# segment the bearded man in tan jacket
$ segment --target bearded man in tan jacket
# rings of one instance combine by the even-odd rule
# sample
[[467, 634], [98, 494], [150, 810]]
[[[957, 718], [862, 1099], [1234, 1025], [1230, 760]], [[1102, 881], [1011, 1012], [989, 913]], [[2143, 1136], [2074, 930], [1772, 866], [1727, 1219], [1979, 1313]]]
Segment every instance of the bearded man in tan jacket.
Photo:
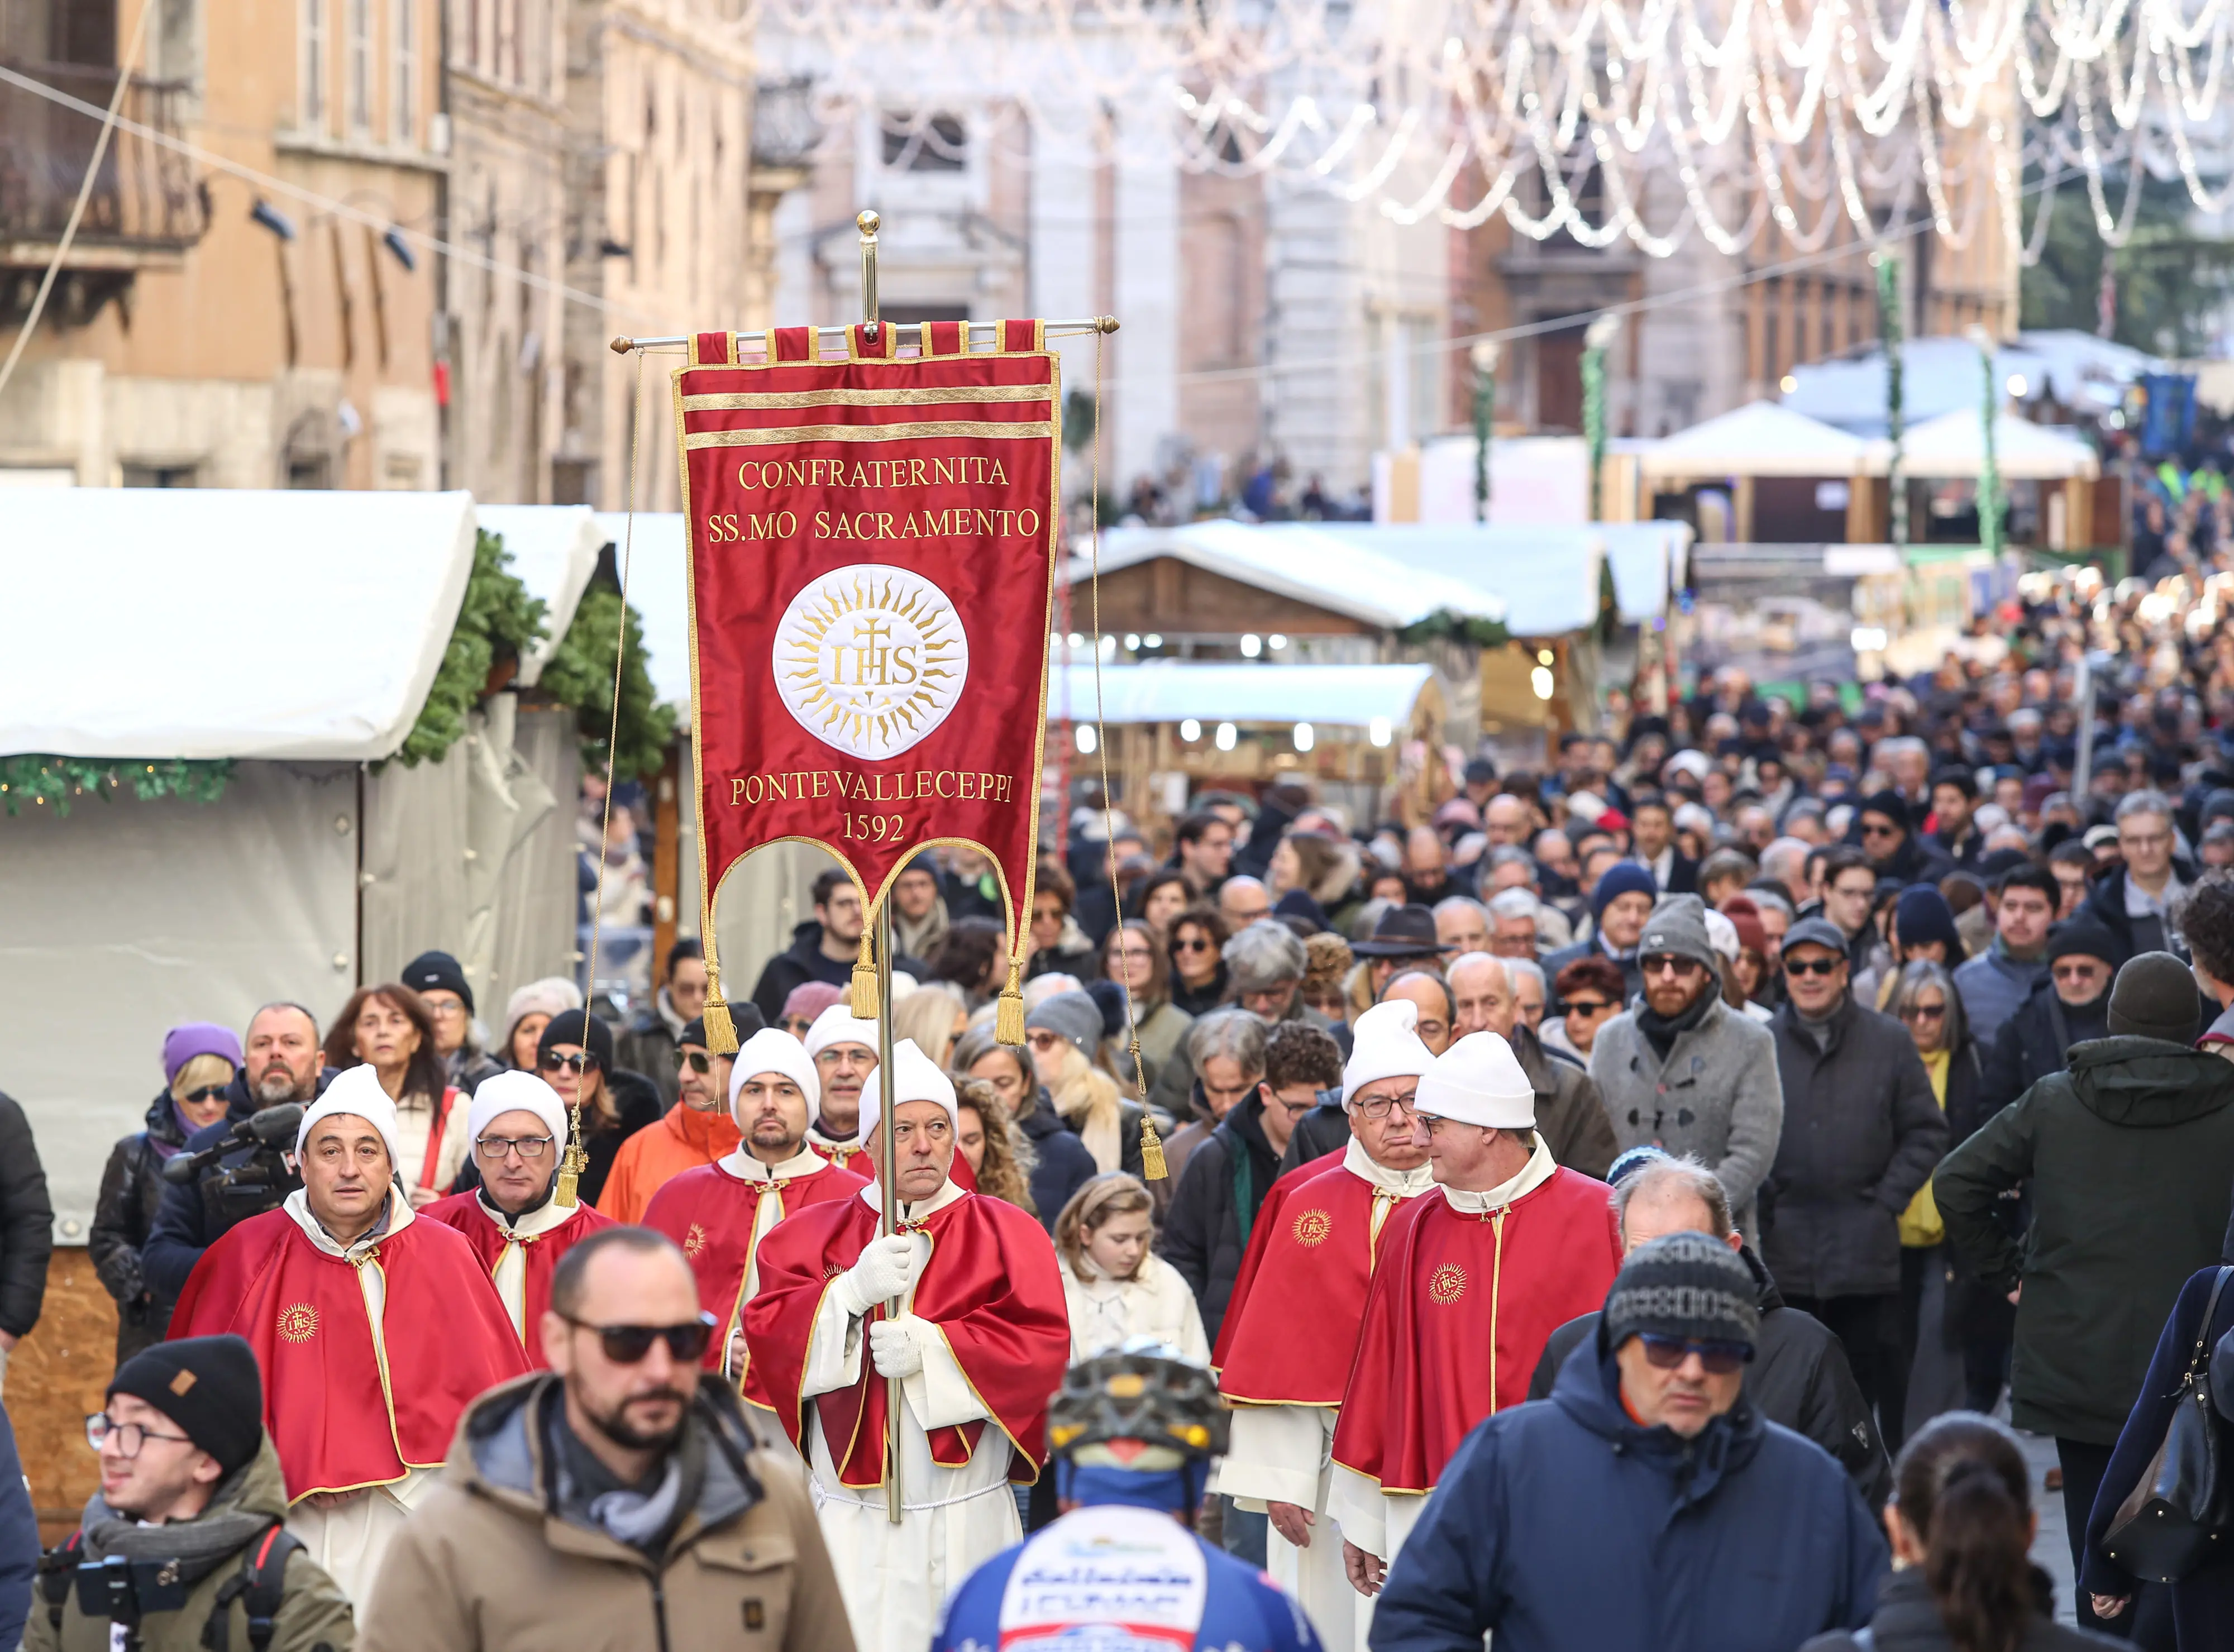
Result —
[[550, 1370], [491, 1389], [467, 1410], [441, 1475], [395, 1538], [369, 1601], [359, 1607], [358, 1652], [545, 1652], [554, 1644], [587, 1652], [720, 1647], [763, 1652], [854, 1652], [843, 1603], [799, 1467], [761, 1449], [728, 1383], [700, 1365], [711, 1327], [684, 1255], [665, 1237], [639, 1226], [598, 1230], [561, 1259], [539, 1330]]

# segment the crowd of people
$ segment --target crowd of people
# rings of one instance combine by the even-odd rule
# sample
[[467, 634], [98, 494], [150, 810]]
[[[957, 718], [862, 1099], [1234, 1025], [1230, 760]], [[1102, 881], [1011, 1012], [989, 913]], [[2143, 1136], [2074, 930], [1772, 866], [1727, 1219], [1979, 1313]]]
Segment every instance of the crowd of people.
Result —
[[[848, 996], [865, 912], [842, 871], [813, 882], [812, 912], [712, 1037], [699, 946], [677, 941], [638, 1014], [610, 1017], [565, 978], [530, 983], [487, 1015], [455, 958], [429, 951], [321, 1023], [297, 1003], [170, 1031], [143, 1128], [114, 1146], [88, 1249], [120, 1321], [108, 1402], [87, 1422], [102, 1489], [32, 1585], [19, 1511], [1, 1496], [0, 1645], [12, 1644], [9, 1570], [23, 1577], [28, 1644], [171, 1646], [497, 1648], [576, 1629], [609, 1645], [743, 1643], [908, 1652], [1025, 1641], [1121, 1587], [1075, 1569], [1120, 1537], [1188, 1587], [1129, 1601], [1171, 1643], [1447, 1652], [1463, 1647], [1962, 1648], [2234, 1645], [2234, 1559], [2165, 1576], [2133, 1538], [2172, 1416], [2234, 1318], [2223, 1259], [2234, 1259], [2234, 651], [2207, 586], [2107, 590], [2087, 578], [2035, 582], [1927, 679], [1785, 699], [1725, 672], [1663, 715], [1557, 742], [1540, 774], [1453, 764], [1442, 798], [1398, 819], [1354, 821], [1297, 783], [1201, 795], [1173, 823], [1133, 822], [1088, 798], [1024, 914], [1025, 1042], [994, 1035], [1009, 950], [994, 869], [965, 848], [926, 852], [895, 880], [892, 1071]], [[21, 1111], [0, 1103], [0, 1357], [37, 1320], [49, 1212]], [[2053, 1440], [2083, 1629], [2060, 1629], [2031, 1558], [2035, 1487], [2014, 1427]], [[2084, 730], [2074, 668], [2090, 645], [2113, 654]]]

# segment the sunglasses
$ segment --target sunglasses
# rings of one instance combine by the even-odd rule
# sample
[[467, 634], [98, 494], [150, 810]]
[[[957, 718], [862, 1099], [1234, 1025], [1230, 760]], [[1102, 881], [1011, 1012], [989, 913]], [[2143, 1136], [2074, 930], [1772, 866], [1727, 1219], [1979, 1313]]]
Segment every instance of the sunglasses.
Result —
[[553, 1052], [544, 1055], [540, 1059], [541, 1070], [547, 1073], [570, 1071], [578, 1075], [585, 1071], [598, 1066], [598, 1059], [586, 1052], [566, 1055]]
[[211, 1085], [198, 1088], [178, 1099], [186, 1103], [197, 1104], [217, 1099], [224, 1099], [227, 1094], [230, 1085]]
[[784, 1029], [802, 1039], [813, 1028], [813, 1018], [804, 1016], [792, 1016], [785, 1019], [783, 1023]]
[[711, 1058], [707, 1053], [701, 1051], [685, 1051], [679, 1054], [678, 1067], [688, 1067], [693, 1073], [702, 1075], [709, 1074], [711, 1069]]
[[1917, 1004], [1910, 1006], [1900, 1012], [1903, 1020], [1926, 1020], [1934, 1021], [1943, 1019], [1947, 1012], [1944, 1005], [1932, 1005]]
[[1674, 1369], [1682, 1365], [1690, 1355], [1696, 1353], [1708, 1374], [1723, 1377], [1738, 1372], [1754, 1357], [1754, 1348], [1746, 1343], [1695, 1340], [1639, 1333], [1639, 1339], [1649, 1363], [1660, 1369]]
[[1802, 959], [1787, 958], [1783, 961], [1784, 969], [1788, 975], [1828, 976], [1845, 965], [1846, 960], [1836, 958]]
[[1579, 1014], [1588, 1018], [1613, 1009], [1614, 1005], [1610, 1001], [1580, 1000], [1568, 1000], [1565, 1006], [1565, 1012], [1570, 1015]]
[[1699, 971], [1702, 967], [1696, 960], [1669, 955], [1654, 955], [1640, 960], [1640, 971], [1646, 976], [1663, 974], [1686, 977]]
[[597, 1334], [605, 1357], [616, 1364], [634, 1365], [647, 1357], [654, 1342], [663, 1339], [673, 1359], [679, 1363], [696, 1362], [702, 1357], [716, 1323], [712, 1314], [702, 1310], [694, 1322], [666, 1326], [624, 1325], [598, 1326], [561, 1315], [571, 1326]]
[[1212, 950], [1212, 943], [1204, 937], [1183, 938], [1173, 940], [1171, 950], [1175, 953], [1185, 952], [1208, 951]]
[[1892, 838], [1901, 835], [1900, 829], [1889, 825], [1865, 825], [1860, 829], [1860, 835], [1865, 838]]
[[1036, 1029], [1027, 1034], [1027, 1042], [1029, 1048], [1042, 1051], [1050, 1050], [1064, 1041], [1060, 1035]]

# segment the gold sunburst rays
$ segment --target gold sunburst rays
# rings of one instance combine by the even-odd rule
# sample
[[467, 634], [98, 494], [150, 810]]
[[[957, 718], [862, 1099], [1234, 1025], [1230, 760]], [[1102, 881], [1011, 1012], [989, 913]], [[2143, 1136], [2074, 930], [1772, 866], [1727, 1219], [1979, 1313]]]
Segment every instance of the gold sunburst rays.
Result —
[[895, 756], [927, 735], [949, 713], [967, 676], [967, 636], [950, 602], [937, 585], [910, 570], [866, 563], [835, 571], [794, 596], [781, 625], [771, 666], [779, 694], [799, 722], [819, 739], [867, 758]]

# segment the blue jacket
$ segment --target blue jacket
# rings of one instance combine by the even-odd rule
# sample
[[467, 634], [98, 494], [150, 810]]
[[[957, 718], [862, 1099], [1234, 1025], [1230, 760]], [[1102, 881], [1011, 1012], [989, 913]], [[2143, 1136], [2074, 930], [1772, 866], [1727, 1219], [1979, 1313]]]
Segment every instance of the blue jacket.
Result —
[[36, 1574], [42, 1551], [39, 1530], [7, 1413], [0, 1408], [0, 1648], [15, 1648], [23, 1637], [32, 1604]]
[[[1122, 1633], [1122, 1591], [1107, 1591], [1070, 1570], [1077, 1560], [1063, 1552], [1067, 1516], [981, 1564], [951, 1596], [931, 1652], [983, 1652], [1003, 1644], [1003, 1608], [1012, 1574], [1029, 1550], [1080, 1597], [1081, 1610], [1062, 1619], [1078, 1646], [1176, 1648], [1178, 1642]], [[1264, 1573], [1186, 1532], [1181, 1541], [1199, 1554], [1205, 1589], [1192, 1652], [1321, 1652], [1321, 1643], [1304, 1613]], [[1138, 1579], [1145, 1569], [1165, 1579], [1162, 1567], [1144, 1568], [1144, 1557], [1153, 1560], [1153, 1546], [1177, 1529], [1168, 1515], [1130, 1508], [1114, 1512], [1118, 1520], [1137, 1527], [1149, 1547], [1133, 1544], [1132, 1555], [1107, 1551], [1114, 1571]], [[1145, 1593], [1170, 1603], [1171, 1589], [1140, 1584]]]
[[1497, 1414], [1476, 1427], [1457, 1452], [1393, 1566], [1375, 1607], [1369, 1642], [1374, 1652], [1477, 1652], [1486, 1629], [1499, 1652], [1788, 1652], [1813, 1634], [1867, 1623], [1887, 1560], [1885, 1541], [1845, 1471], [1816, 1445], [1739, 1405], [1691, 1440], [1633, 1423], [1620, 1401], [1618, 1368], [1592, 1337], [1562, 1367], [1551, 1399]]
[[1997, 936], [1986, 951], [1957, 965], [1951, 973], [1972, 1037], [1983, 1045], [1989, 1044], [2002, 1025], [2022, 1007], [2035, 988], [2047, 978], [2050, 966], [2045, 955], [2027, 963], [2009, 956]]

